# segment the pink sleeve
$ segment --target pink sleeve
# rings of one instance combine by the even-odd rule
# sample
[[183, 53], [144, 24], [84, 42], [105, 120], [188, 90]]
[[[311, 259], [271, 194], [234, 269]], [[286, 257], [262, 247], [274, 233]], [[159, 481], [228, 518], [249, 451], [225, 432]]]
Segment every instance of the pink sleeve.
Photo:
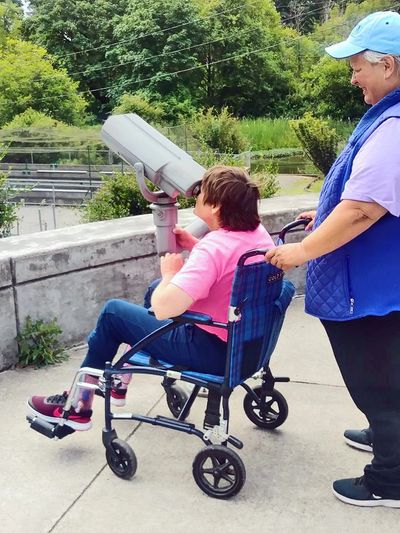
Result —
[[195, 245], [190, 254], [188, 259], [180, 271], [172, 278], [171, 283], [185, 291], [194, 301], [206, 298], [209, 294], [210, 289], [218, 278], [218, 271], [216, 263], [213, 257], [209, 246], [205, 246], [204, 239]]

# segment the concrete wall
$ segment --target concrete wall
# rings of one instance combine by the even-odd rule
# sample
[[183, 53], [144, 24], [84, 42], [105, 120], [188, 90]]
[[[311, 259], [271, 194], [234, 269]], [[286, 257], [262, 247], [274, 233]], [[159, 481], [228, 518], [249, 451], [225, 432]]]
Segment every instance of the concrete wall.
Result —
[[[105, 301], [112, 297], [124, 298], [139, 303], [149, 282], [159, 275], [158, 260], [156, 254], [154, 230], [151, 214], [141, 216], [84, 225], [0, 240], [0, 370], [11, 367], [18, 359], [15, 336], [23, 326], [27, 315], [34, 319], [50, 319], [56, 317], [63, 331], [62, 339], [68, 346], [82, 342], [93, 327], [97, 316]], [[304, 197], [284, 197], [262, 201], [261, 211], [264, 224], [270, 232], [279, 231], [283, 225], [294, 219], [299, 212], [315, 207], [317, 200], [315, 195]], [[304, 291], [304, 268], [298, 268], [289, 275], [296, 285], [299, 293]], [[190, 209], [180, 212], [180, 225], [185, 226], [194, 219]], [[297, 240], [301, 233], [294, 236]]]

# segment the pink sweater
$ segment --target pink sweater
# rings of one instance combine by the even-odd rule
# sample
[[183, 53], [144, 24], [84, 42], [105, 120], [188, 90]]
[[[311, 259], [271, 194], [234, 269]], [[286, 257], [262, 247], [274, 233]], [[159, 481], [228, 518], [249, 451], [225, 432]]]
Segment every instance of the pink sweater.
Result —
[[[208, 314], [216, 321], [227, 322], [234, 273], [239, 257], [244, 253], [255, 248], [267, 249], [275, 246], [271, 237], [261, 224], [253, 231], [228, 231], [224, 229], [220, 229], [210, 232], [194, 246], [187, 261], [179, 272], [172, 278], [171, 283], [185, 291], [194, 301], [188, 310]], [[204, 329], [227, 341], [227, 330], [210, 326], [198, 325]], [[261, 257], [257, 257], [252, 261], [259, 261]]]

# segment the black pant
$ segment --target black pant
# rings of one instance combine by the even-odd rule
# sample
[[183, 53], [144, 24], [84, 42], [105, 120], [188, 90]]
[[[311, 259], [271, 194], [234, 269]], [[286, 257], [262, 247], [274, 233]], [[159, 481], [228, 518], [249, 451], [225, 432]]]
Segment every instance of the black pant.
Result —
[[373, 432], [373, 448], [374, 456], [371, 464], [367, 465], [364, 470], [367, 486], [376, 494], [383, 497], [400, 499], [400, 312], [393, 312], [383, 317], [372, 316], [343, 322], [321, 320], [327, 333], [344, 381], [355, 404], [366, 416]]

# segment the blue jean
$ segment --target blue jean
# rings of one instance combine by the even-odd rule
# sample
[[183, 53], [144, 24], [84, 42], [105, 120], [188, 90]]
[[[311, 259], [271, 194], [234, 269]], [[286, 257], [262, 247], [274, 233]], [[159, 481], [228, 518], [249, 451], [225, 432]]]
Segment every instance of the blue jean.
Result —
[[[133, 345], [163, 325], [169, 323], [169, 320], [160, 321], [148, 313], [146, 308], [123, 300], [113, 299], [106, 303], [98, 319], [96, 327], [88, 337], [88, 351], [82, 365], [100, 369], [104, 369], [106, 361], [112, 361], [121, 343]], [[144, 351], [155, 358], [174, 364], [187, 367], [194, 371], [215, 374], [224, 374], [226, 357], [226, 343], [216, 336], [194, 325], [188, 324], [183, 324], [155, 339], [145, 347]]]

